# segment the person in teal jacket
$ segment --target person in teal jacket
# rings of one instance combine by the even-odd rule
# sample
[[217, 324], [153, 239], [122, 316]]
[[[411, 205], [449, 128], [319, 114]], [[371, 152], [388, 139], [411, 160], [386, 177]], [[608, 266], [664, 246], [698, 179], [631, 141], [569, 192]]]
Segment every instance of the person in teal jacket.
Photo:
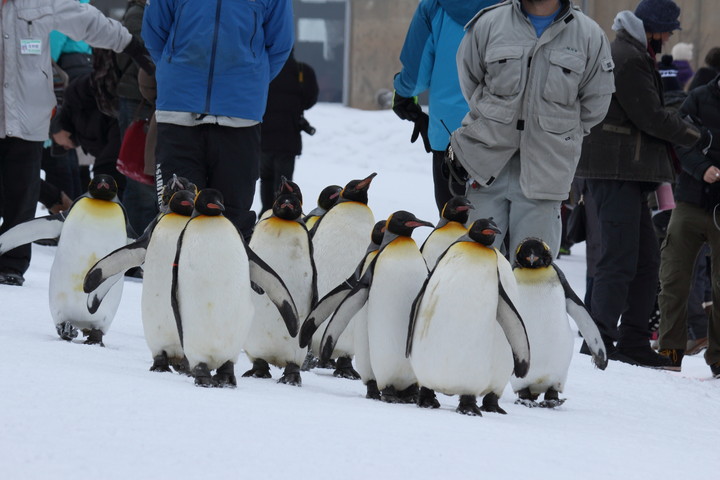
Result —
[[153, 0], [146, 6], [141, 36], [156, 65], [157, 95], [156, 105], [157, 135], [156, 157], [159, 181], [158, 189], [175, 174], [186, 177], [200, 188], [215, 188], [222, 193], [225, 203], [225, 216], [232, 221], [245, 238], [249, 240], [255, 221], [255, 213], [251, 210], [260, 163], [260, 126], [266, 106], [269, 83], [280, 72], [294, 45], [292, 0], [261, 0], [245, 1], [223, 0]]
[[[447, 178], [442, 172], [444, 153], [448, 146], [451, 132], [458, 128], [469, 109], [461, 91], [457, 74], [456, 53], [464, 34], [464, 26], [479, 11], [498, 2], [498, 0], [422, 0], [414, 13], [400, 56], [402, 69], [394, 78], [393, 110], [402, 119], [415, 122], [417, 131], [413, 135], [414, 140], [421, 133], [427, 150], [433, 152], [433, 177], [436, 203], [439, 213], [452, 195]], [[429, 120], [417, 103], [417, 95], [429, 90]], [[465, 186], [456, 182], [453, 187], [457, 194], [464, 194]]]

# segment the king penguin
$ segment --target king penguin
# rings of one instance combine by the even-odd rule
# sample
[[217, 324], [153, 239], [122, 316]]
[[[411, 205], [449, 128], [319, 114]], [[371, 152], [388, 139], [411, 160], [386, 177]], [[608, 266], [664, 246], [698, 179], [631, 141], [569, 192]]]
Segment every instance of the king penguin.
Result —
[[[481, 415], [481, 410], [505, 413], [498, 405], [498, 400], [513, 371], [519, 378], [526, 375], [530, 358], [529, 344], [524, 324], [514, 304], [518, 301], [517, 287], [510, 264], [500, 252], [491, 246], [499, 229], [491, 219], [480, 219], [473, 223], [467, 234], [459, 239], [446, 250], [423, 286], [414, 304], [407, 340], [407, 354], [421, 386], [447, 394], [460, 396], [457, 412], [468, 415]], [[485, 395], [482, 409], [477, 406], [476, 399], [477, 395]], [[425, 406], [437, 406], [436, 402], [428, 402]]]
[[417, 399], [416, 379], [409, 361], [404, 354], [407, 337], [407, 323], [413, 302], [428, 274], [426, 265], [417, 245], [411, 236], [414, 229], [421, 226], [433, 227], [432, 223], [417, 219], [411, 212], [397, 211], [388, 218], [381, 247], [359, 282], [342, 302], [326, 327], [321, 344], [321, 358], [329, 357], [338, 339], [352, 318], [367, 301], [367, 331], [370, 365], [383, 401], [390, 403], [414, 403]]
[[[153, 364], [149, 370], [159, 372], [169, 372], [171, 366], [180, 373], [190, 374], [180, 341], [177, 328], [171, 305], [170, 287], [172, 283], [172, 265], [179, 236], [193, 211], [196, 191], [193, 184], [192, 190], [180, 190], [173, 194], [160, 215], [148, 227], [140, 238], [134, 242], [111, 253], [99, 261], [89, 270], [83, 286], [85, 291], [89, 293], [88, 308], [92, 311], [100, 305], [113, 277], [122, 277], [122, 273], [129, 268], [143, 265], [144, 269], [141, 302], [142, 321], [145, 339], [153, 358]], [[165, 190], [172, 188], [173, 180], [165, 185]]]
[[337, 203], [342, 187], [337, 185], [331, 185], [324, 188], [319, 194], [317, 202], [317, 207], [312, 210], [304, 217], [304, 221], [308, 229], [312, 229], [315, 223]]
[[[297, 183], [287, 179], [285, 176], [281, 176], [281, 181], [276, 192], [273, 200], [279, 196], [283, 194], [288, 194], [295, 195], [298, 199], [301, 209], [303, 202], [303, 198], [301, 190]], [[264, 211], [260, 216], [258, 222], [263, 220], [269, 217], [273, 214], [273, 209], [271, 208]]]
[[[375, 223], [374, 215], [368, 206], [368, 190], [376, 173], [372, 173], [367, 178], [349, 181], [340, 193], [338, 203], [317, 221], [310, 233], [312, 237], [315, 261], [317, 270], [317, 285], [319, 297], [324, 296], [352, 275], [360, 261], [364, 258], [367, 246], [367, 238]], [[353, 329], [349, 327], [338, 341], [335, 351], [337, 357], [334, 375], [341, 378], [360, 379], [359, 374], [352, 368], [352, 358], [354, 351]], [[319, 335], [315, 335], [311, 344], [312, 352], [319, 356]]]
[[[554, 262], [549, 246], [540, 239], [529, 238], [520, 243], [516, 251], [514, 274], [519, 288], [519, 302], [515, 304], [525, 323], [533, 359], [528, 372], [524, 378], [511, 377], [511, 386], [520, 398], [515, 402], [528, 406], [555, 407], [565, 402], [557, 395], [563, 391], [571, 361], [575, 335], [569, 326], [568, 314], [574, 319], [586, 342], [590, 347], [595, 365], [604, 370], [607, 365], [607, 355], [599, 332], [588, 311], [568, 283], [563, 273]], [[545, 399], [539, 403], [535, 401], [541, 393]]]
[[[248, 246], [269, 265], [284, 281], [302, 318], [308, 313], [317, 300], [316, 273], [312, 252], [312, 243], [307, 229], [302, 221], [302, 210], [300, 200], [297, 195], [284, 193], [276, 197], [272, 209], [272, 216], [258, 222]], [[253, 363], [253, 368], [242, 375], [264, 378], [270, 378], [269, 363], [285, 369], [279, 381], [279, 383], [301, 386], [300, 368], [306, 355], [306, 349], [300, 347], [297, 341], [289, 331], [277, 309], [266, 295], [252, 295], [255, 311], [249, 333], [244, 345], [244, 351]]]
[[460, 196], [454, 196], [444, 204], [441, 214], [441, 218], [436, 227], [430, 234], [422, 245], [421, 251], [426, 262], [427, 266], [430, 271], [434, 268], [438, 258], [447, 248], [459, 238], [467, 233], [468, 210], [474, 208], [467, 198]]
[[103, 345], [103, 336], [107, 333], [119, 305], [124, 282], [117, 282], [110, 290], [102, 307], [90, 314], [86, 306], [87, 296], [83, 293], [82, 283], [88, 270], [96, 261], [116, 249], [127, 244], [130, 236], [135, 234], [129, 226], [127, 216], [117, 197], [117, 184], [110, 175], [97, 175], [91, 180], [87, 193], [78, 198], [67, 212], [35, 219], [16, 226], [0, 236], [0, 254], [20, 245], [40, 239], [59, 238], [49, 280], [49, 306], [58, 334], [64, 340], [70, 341], [77, 336], [77, 329], [81, 329], [86, 338], [85, 343]]
[[[224, 209], [221, 193], [213, 189], [203, 189], [196, 196], [194, 212], [179, 237], [172, 272], [171, 301], [181, 343], [198, 386], [236, 386], [234, 368], [249, 330], [254, 309], [250, 290], [263, 291], [277, 307], [291, 335], [296, 335], [298, 318], [295, 304], [282, 279], [248, 247], [235, 227], [223, 214]], [[216, 370], [216, 374], [211, 377], [211, 370]]]

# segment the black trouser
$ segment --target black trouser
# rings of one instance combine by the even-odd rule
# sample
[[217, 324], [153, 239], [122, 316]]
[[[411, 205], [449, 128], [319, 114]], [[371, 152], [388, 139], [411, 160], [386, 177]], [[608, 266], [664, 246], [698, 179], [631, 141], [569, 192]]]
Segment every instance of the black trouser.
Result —
[[[28, 141], [12, 137], [0, 138], [0, 211], [2, 215], [3, 222], [0, 226], [0, 234], [19, 224], [34, 218], [40, 190], [40, 171], [43, 142]], [[6, 252], [0, 258], [0, 271], [7, 270], [13, 270], [23, 275], [29, 267], [31, 256], [31, 244], [27, 244]]]
[[258, 176], [260, 159], [260, 125], [241, 128], [226, 127], [213, 124], [206, 124], [188, 127], [165, 123], [158, 123], [158, 134], [156, 150], [156, 161], [159, 166], [163, 184], [167, 183], [173, 174], [185, 177], [196, 184], [199, 189], [212, 188], [220, 191], [224, 198], [225, 216], [232, 221], [245, 238], [249, 241], [256, 219], [255, 212], [251, 210]]
[[275, 193], [279, 187], [283, 176], [292, 181], [296, 156], [292, 153], [280, 152], [263, 152], [261, 157], [260, 168], [260, 194], [262, 205], [262, 212], [266, 210], [271, 209], [274, 201]]
[[[441, 213], [444, 206], [447, 201], [454, 196], [449, 187], [449, 180], [442, 172], [442, 168], [444, 161], [445, 152], [441, 151], [433, 150], [432, 167], [435, 199], [439, 214]], [[453, 181], [453, 188], [457, 195], [465, 195], [466, 186]]]
[[[638, 182], [587, 179], [587, 186], [597, 205], [601, 239], [601, 254], [593, 281], [591, 313], [605, 341], [617, 340], [619, 348], [627, 348], [647, 346], [650, 335], [648, 321], [654, 308], [658, 282], [659, 258], [659, 246], [653, 227], [647, 201], [647, 192], [645, 184]], [[621, 317], [619, 331], [616, 325]]]

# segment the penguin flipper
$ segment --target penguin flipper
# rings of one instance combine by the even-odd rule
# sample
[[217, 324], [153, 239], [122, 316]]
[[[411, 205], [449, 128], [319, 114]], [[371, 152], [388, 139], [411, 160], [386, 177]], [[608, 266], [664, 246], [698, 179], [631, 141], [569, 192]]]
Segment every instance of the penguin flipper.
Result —
[[144, 262], [150, 238], [150, 234], [147, 230], [139, 239], [130, 244], [115, 250], [97, 262], [88, 272], [85, 277], [83, 285], [83, 289], [85, 293], [89, 293], [95, 290], [103, 283], [111, 277], [116, 277], [118, 273], [122, 273], [131, 268], [141, 266]]
[[339, 306], [351, 291], [355, 284], [351, 282], [352, 277], [336, 287], [322, 298], [309, 313], [304, 321], [300, 331], [299, 342], [301, 349], [310, 344], [312, 337], [318, 328]]
[[[101, 283], [100, 283], [95, 287], [88, 291], [86, 290], [88, 294], [87, 303], [87, 308], [90, 314], [96, 313], [104, 298], [116, 283], [123, 280], [124, 270], [110, 276], [105, 276]], [[86, 275], [86, 284], [88, 278]]]
[[585, 305], [572, 289], [563, 273], [558, 266], [553, 263], [552, 265], [556, 272], [565, 294], [566, 300], [566, 311], [572, 317], [581, 333], [592, 354], [594, 364], [603, 371], [606, 367], [608, 363], [606, 348], [596, 324], [589, 313]]
[[[497, 320], [503, 330], [512, 350], [514, 363], [514, 375], [519, 378], [525, 377], [528, 373], [530, 358], [530, 351], [529, 342], [526, 329], [523, 321], [518, 311], [506, 291], [503, 285], [501, 272], [498, 268], [498, 299]], [[500, 257], [497, 262], [500, 263]]]
[[298, 326], [299, 322], [297, 309], [294, 301], [284, 282], [275, 271], [245, 244], [249, 262], [250, 281], [258, 285], [267, 295], [270, 300], [275, 304], [283, 319], [290, 335], [294, 338], [298, 333]]
[[50, 239], [55, 239], [59, 237], [61, 233], [64, 221], [68, 212], [59, 212], [61, 213], [36, 218], [17, 225], [11, 228], [0, 236], [0, 255], [19, 246], [33, 242], [37, 240]]
[[412, 346], [415, 327], [417, 319], [418, 310], [425, 292], [427, 286], [432, 275], [428, 275], [423, 284], [418, 294], [414, 300], [411, 309], [410, 318], [409, 316], [408, 336], [406, 342], [406, 350], [405, 355], [407, 359], [410, 355], [412, 350]]
[[369, 296], [369, 288], [372, 276], [371, 270], [369, 269], [361, 280], [353, 288], [342, 301], [329, 321], [320, 344], [320, 358], [322, 362], [329, 361], [338, 339], [346, 328], [353, 317], [365, 304]]

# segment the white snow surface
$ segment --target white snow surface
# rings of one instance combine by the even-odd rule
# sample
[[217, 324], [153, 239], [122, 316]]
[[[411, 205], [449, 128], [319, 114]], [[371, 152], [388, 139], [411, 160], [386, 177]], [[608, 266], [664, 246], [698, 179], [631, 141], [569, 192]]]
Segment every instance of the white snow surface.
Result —
[[[239, 378], [251, 363], [242, 355], [236, 369], [237, 389], [209, 389], [194, 387], [191, 377], [149, 371], [152, 359], [143, 337], [140, 308], [141, 283], [127, 280], [119, 311], [105, 339], [106, 348], [82, 345], [80, 337], [70, 344], [57, 338], [48, 307], [48, 279], [55, 248], [34, 245], [32, 262], [23, 288], [0, 285], [0, 479], [252, 479], [483, 478], [593, 479], [718, 478], [720, 463], [717, 438], [720, 425], [720, 380], [713, 380], [701, 355], [684, 359], [682, 374], [657, 371], [611, 362], [604, 372], [593, 367], [589, 356], [580, 355], [578, 337], [561, 408], [552, 410], [516, 405], [509, 385], [499, 401], [508, 415], [487, 413], [481, 418], [456, 414], [457, 397], [438, 395], [442, 408], [428, 411], [412, 405], [392, 405], [366, 399], [362, 382], [334, 378], [329, 370], [304, 371], [302, 388], [276, 384], [280, 369], [272, 368], [273, 380]], [[365, 112], [331, 104], [319, 104], [306, 114], [318, 133], [313, 137], [304, 136], [304, 152], [296, 164], [295, 180], [303, 190], [306, 212], [313, 208], [320, 189], [378, 172], [368, 194], [377, 220], [403, 208], [432, 223], [438, 221], [432, 193], [431, 156], [423, 151], [421, 142], [409, 144], [413, 124], [399, 120], [391, 111]], [[558, 261], [580, 298], [584, 293], [584, 243]], [[419, 245], [430, 230], [422, 227], [414, 233]]]

